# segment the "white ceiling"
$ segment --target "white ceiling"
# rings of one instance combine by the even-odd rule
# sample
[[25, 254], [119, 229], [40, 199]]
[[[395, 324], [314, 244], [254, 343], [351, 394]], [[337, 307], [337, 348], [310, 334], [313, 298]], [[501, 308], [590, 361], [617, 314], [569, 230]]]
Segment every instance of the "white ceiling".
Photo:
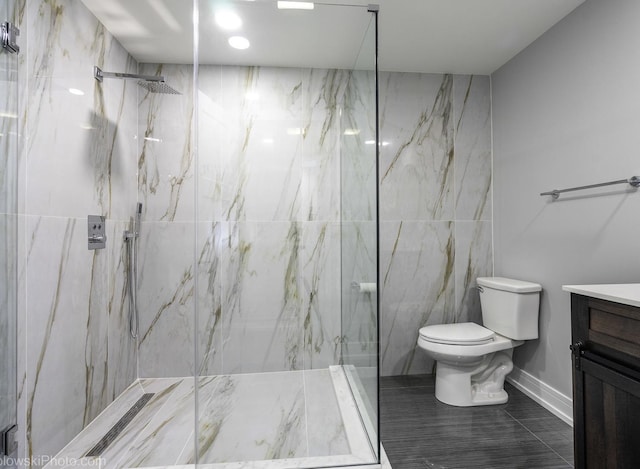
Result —
[[[317, 5], [314, 11], [278, 11], [271, 0], [200, 0], [200, 62], [249, 65], [308, 66], [332, 68], [367, 67], [368, 51], [360, 50], [361, 44], [373, 44], [363, 37], [370, 32], [371, 16], [365, 6], [369, 3], [379, 4], [379, 65], [381, 70], [438, 73], [490, 74], [513, 57], [585, 0], [370, 0], [334, 0], [340, 7]], [[183, 0], [81, 0], [139, 62], [172, 63], [193, 63], [191, 2]], [[233, 50], [226, 45], [227, 32], [220, 31], [211, 19], [213, 11], [223, 4], [238, 11], [244, 22], [240, 33], [249, 38], [253, 45], [245, 51]], [[346, 7], [346, 3], [362, 7]]]

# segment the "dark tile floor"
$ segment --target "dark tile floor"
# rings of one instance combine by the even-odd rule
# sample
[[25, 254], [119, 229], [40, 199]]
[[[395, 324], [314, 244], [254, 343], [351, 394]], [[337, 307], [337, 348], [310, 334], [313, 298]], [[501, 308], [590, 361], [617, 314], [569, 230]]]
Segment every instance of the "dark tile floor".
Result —
[[382, 377], [380, 387], [380, 397], [381, 439], [393, 469], [421, 469], [524, 468], [528, 469], [573, 468], [572, 428], [509, 384], [504, 385], [510, 397], [508, 404], [501, 405], [461, 408], [445, 405], [435, 399], [434, 377], [430, 375], [412, 376]]

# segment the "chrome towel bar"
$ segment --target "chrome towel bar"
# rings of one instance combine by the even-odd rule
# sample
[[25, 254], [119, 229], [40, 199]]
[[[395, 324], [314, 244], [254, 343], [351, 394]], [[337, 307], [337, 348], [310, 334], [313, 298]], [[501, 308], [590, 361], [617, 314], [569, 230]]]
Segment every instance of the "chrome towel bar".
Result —
[[559, 189], [553, 189], [555, 190], [540, 193], [541, 197], [542, 196], [550, 195], [555, 200], [559, 198], [560, 193], [594, 188], [612, 185], [621, 184], [628, 184], [634, 187], [640, 187], [640, 177], [636, 176], [632, 176], [632, 177], [628, 179], [624, 179], [601, 183], [570, 188], [558, 190]]

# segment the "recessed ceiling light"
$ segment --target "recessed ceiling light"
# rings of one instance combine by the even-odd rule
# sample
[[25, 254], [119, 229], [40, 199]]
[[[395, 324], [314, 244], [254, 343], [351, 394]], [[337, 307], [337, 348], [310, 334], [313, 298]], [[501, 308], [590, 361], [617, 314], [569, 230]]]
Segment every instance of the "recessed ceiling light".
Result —
[[347, 136], [352, 136], [357, 135], [361, 132], [360, 131], [359, 129], [347, 128], [346, 130], [345, 128], [344, 135]]
[[227, 10], [223, 10], [215, 13], [215, 21], [218, 26], [223, 29], [228, 30], [236, 30], [242, 26], [242, 21], [240, 17], [235, 13], [231, 11]]
[[277, 4], [278, 9], [293, 9], [314, 10], [314, 2], [288, 1], [278, 1]]
[[249, 40], [247, 38], [240, 36], [233, 36], [228, 39], [228, 42], [231, 47], [242, 50], [249, 48], [250, 44]]
[[70, 93], [74, 95], [81, 96], [85, 94], [82, 90], [74, 88], [70, 88], [68, 89], [69, 93]]

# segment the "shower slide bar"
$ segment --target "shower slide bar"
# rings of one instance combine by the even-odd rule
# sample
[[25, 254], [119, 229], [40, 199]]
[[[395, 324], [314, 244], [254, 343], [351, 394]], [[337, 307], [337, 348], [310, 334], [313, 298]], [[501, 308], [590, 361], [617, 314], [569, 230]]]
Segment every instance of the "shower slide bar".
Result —
[[623, 184], [628, 184], [636, 188], [640, 186], [640, 176], [633, 176], [627, 179], [623, 179], [601, 183], [582, 186], [564, 189], [556, 189], [549, 191], [540, 193], [540, 196], [544, 196], [551, 195], [554, 201], [559, 198], [560, 193], [582, 190], [606, 186], [612, 185]]

